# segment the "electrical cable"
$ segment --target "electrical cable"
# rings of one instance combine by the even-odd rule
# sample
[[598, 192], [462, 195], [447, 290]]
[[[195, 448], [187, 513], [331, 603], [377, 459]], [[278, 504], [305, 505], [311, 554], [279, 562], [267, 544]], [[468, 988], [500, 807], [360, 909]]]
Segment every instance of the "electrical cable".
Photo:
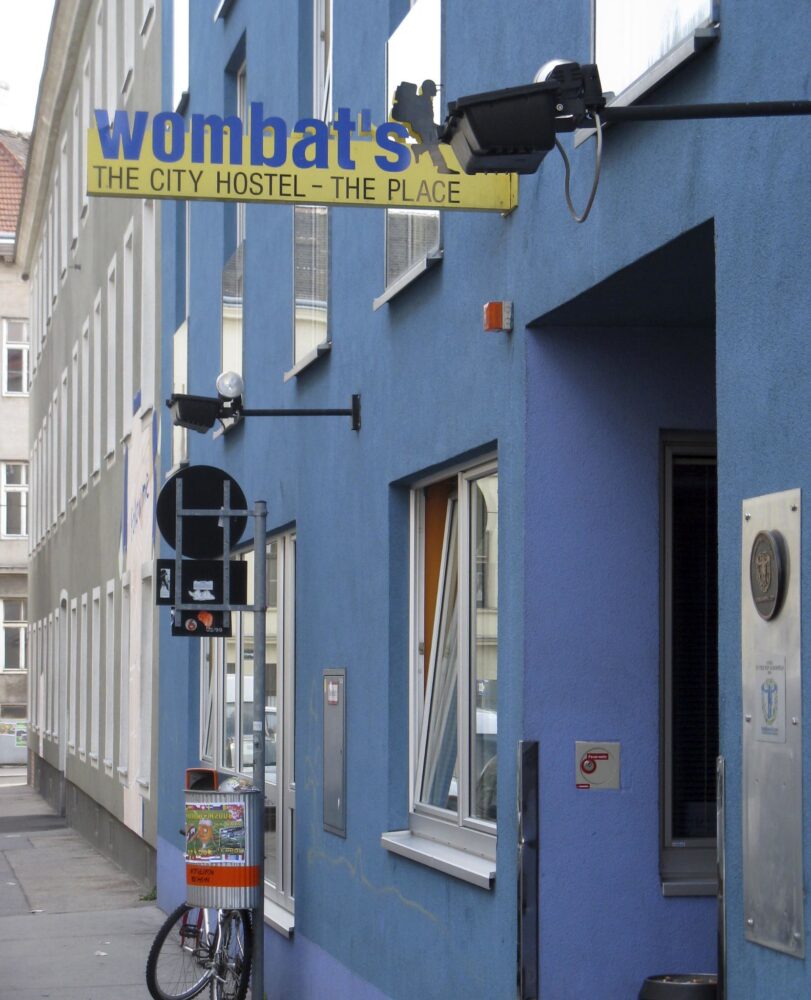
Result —
[[571, 168], [569, 159], [560, 141], [556, 137], [555, 144], [563, 158], [565, 169], [565, 195], [568, 208], [575, 222], [582, 223], [587, 219], [595, 198], [600, 177], [602, 154], [602, 123], [599, 115], [595, 112], [593, 116], [596, 127], [596, 158], [594, 178], [590, 194], [583, 213], [578, 215], [572, 202], [570, 190]]

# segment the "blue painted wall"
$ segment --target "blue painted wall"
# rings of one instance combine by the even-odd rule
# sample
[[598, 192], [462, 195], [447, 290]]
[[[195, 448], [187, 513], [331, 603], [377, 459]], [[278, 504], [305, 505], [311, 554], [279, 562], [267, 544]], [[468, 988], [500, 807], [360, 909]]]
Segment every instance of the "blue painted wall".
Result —
[[[805, 963], [744, 943], [742, 931], [740, 805], [740, 502], [746, 496], [808, 484], [809, 138], [802, 121], [766, 120], [619, 126], [608, 131], [598, 200], [587, 224], [576, 227], [564, 209], [562, 165], [555, 154], [521, 184], [520, 206], [512, 216], [450, 215], [443, 220], [445, 261], [377, 313], [370, 304], [383, 289], [383, 215], [374, 209], [332, 211], [331, 355], [286, 384], [292, 337], [291, 209], [250, 205], [247, 222], [245, 355], [248, 406], [346, 406], [353, 391], [363, 395], [363, 430], [354, 435], [345, 421], [250, 420], [223, 440], [194, 437], [191, 460], [224, 466], [249, 496], [268, 500], [270, 528], [297, 525], [297, 928], [292, 943], [266, 933], [268, 956], [285, 996], [510, 997], [515, 982], [515, 748], [518, 738], [537, 738], [541, 746], [541, 981], [546, 999], [630, 997], [648, 973], [714, 966], [714, 907], [710, 900], [661, 898], [658, 879], [658, 428], [710, 427], [718, 421], [719, 469], [721, 746], [728, 765], [729, 998], [802, 996], [811, 986]], [[384, 852], [379, 834], [407, 825], [407, 479], [495, 443], [500, 475], [499, 838], [496, 889], [487, 893]], [[782, 0], [769, 7], [742, 0], [723, 8], [723, 38], [656, 92], [662, 102], [809, 98], [806, 39], [811, 35], [811, 8]], [[550, 6], [511, 0], [499, 12], [445, 0], [444, 73], [447, 97], [527, 82], [541, 63], [556, 55], [589, 57], [589, 5], [571, 0]], [[245, 38], [250, 96], [290, 120], [309, 109], [308, 68], [296, 56], [310, 45], [308, 4], [285, 0], [272, 9], [238, 0], [225, 23], [193, 4], [191, 111], [223, 112], [226, 64]], [[196, 649], [161, 634], [159, 897], [164, 904], [181, 891], [178, 787], [198, 745]], [[640, 285], [615, 302], [621, 329], [605, 329], [594, 299], [574, 332], [569, 308], [542, 331], [525, 327], [701, 224], [712, 225], [714, 337], [704, 326], [709, 292], [682, 258], [667, 292]], [[359, 0], [350, 8], [335, 0], [335, 103], [384, 115], [384, 45], [408, 5]], [[218, 367], [220, 274], [226, 255], [224, 207], [197, 203], [192, 208], [190, 392], [211, 393]], [[344, 841], [322, 832], [320, 673], [333, 665], [348, 668], [348, 837]], [[575, 793], [573, 741], [592, 737], [623, 742], [622, 791]], [[167, 203], [163, 213], [164, 389], [170, 385], [176, 255], [175, 215]], [[513, 336], [482, 334], [481, 303], [495, 298], [515, 300]], [[575, 153], [575, 198], [583, 204], [594, 154], [589, 145]], [[164, 420], [162, 454], [169, 454], [169, 422]]]

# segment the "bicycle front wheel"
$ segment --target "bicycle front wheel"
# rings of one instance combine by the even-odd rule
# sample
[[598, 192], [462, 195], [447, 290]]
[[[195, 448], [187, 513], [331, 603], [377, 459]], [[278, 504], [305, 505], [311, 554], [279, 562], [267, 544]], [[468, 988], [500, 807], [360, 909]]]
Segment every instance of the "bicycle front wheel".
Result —
[[183, 903], [171, 913], [157, 934], [150, 951], [146, 967], [146, 983], [153, 1000], [189, 1000], [201, 992], [211, 979], [213, 974], [212, 958], [218, 932], [217, 911], [197, 908]]
[[252, 936], [249, 910], [230, 910], [222, 913], [219, 932], [213, 955], [213, 972], [210, 984], [210, 995], [213, 1000], [245, 1000], [250, 977], [252, 946]]

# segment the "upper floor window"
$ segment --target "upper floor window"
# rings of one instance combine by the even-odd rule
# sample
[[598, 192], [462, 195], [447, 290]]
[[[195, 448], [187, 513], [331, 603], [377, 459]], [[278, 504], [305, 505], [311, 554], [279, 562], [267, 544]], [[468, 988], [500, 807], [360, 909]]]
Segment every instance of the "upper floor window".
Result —
[[173, 40], [172, 61], [172, 108], [182, 113], [188, 100], [189, 82], [189, 41], [190, 19], [189, 0], [173, 0], [173, 10], [172, 33]]
[[[328, 317], [328, 300], [330, 249], [329, 211], [326, 207], [301, 205], [293, 208], [294, 327], [293, 348], [293, 372], [316, 358], [329, 342]], [[329, 121], [332, 111], [332, 0], [313, 0], [313, 36], [312, 57], [313, 117]]]
[[3, 347], [3, 394], [8, 395], [27, 395], [29, 388], [29, 334], [28, 321], [21, 319], [3, 318], [2, 323]]
[[27, 520], [28, 466], [26, 462], [0, 462], [0, 536], [7, 538], [26, 536], [28, 531]]
[[[434, 122], [442, 118], [438, 89], [441, 82], [441, 0], [415, 0], [409, 12], [388, 40], [386, 52], [386, 117], [390, 116], [396, 91], [401, 83], [414, 84], [423, 97], [433, 99]], [[431, 262], [441, 257], [441, 235], [440, 212], [431, 210], [388, 209], [386, 213], [385, 266], [385, 281], [387, 289], [403, 284], [424, 271]], [[422, 89], [431, 80], [437, 89], [432, 94], [430, 87]]]
[[716, 37], [720, 0], [593, 0], [593, 56], [599, 70], [603, 91], [614, 93], [616, 103], [627, 104], [638, 98], [699, 48]]
[[5, 598], [0, 601], [0, 623], [2, 627], [2, 646], [0, 646], [0, 670], [25, 670], [27, 665], [26, 650], [27, 622], [26, 611], [26, 600], [22, 598]]
[[498, 472], [493, 460], [424, 484], [412, 492], [412, 651], [411, 688], [413, 745], [410, 754], [413, 764], [411, 795], [412, 831], [494, 859], [497, 810], [498, 654]]

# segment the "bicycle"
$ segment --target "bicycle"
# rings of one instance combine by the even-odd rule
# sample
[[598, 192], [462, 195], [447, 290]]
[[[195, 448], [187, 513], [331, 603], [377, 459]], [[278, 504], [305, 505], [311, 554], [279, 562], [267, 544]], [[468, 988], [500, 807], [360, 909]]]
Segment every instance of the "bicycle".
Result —
[[190, 1000], [209, 986], [211, 1000], [245, 1000], [250, 976], [252, 943], [250, 909], [218, 909], [193, 907], [183, 903], [170, 914], [158, 932], [150, 950], [146, 967], [146, 980], [149, 991], [154, 1000]]

